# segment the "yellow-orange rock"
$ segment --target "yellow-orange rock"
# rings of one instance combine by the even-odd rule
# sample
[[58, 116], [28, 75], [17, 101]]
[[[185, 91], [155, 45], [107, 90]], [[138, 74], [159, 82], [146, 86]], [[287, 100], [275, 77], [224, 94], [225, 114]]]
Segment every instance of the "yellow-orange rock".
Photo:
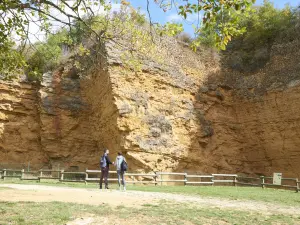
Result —
[[45, 74], [41, 86], [22, 82], [16, 83], [0, 82], [0, 163], [28, 163], [52, 167], [80, 169], [97, 168], [99, 159], [104, 148], [110, 149], [113, 157], [121, 150], [129, 162], [130, 170], [159, 171], [191, 171], [201, 173], [221, 172], [225, 173], [270, 174], [274, 172], [283, 172], [284, 176], [300, 176], [300, 152], [299, 148], [300, 118], [300, 86], [299, 61], [300, 51], [298, 40], [290, 43], [273, 45], [270, 60], [260, 71], [244, 74], [231, 70], [219, 62], [219, 56], [215, 52], [207, 50], [199, 54], [191, 52], [187, 47], [174, 43], [172, 48], [177, 50], [166, 54], [166, 64], [162, 65], [150, 60], [144, 59], [141, 72], [136, 72], [123, 66], [113, 45], [106, 46], [107, 58], [101, 58], [101, 68], [87, 76], [81, 78], [58, 72]]

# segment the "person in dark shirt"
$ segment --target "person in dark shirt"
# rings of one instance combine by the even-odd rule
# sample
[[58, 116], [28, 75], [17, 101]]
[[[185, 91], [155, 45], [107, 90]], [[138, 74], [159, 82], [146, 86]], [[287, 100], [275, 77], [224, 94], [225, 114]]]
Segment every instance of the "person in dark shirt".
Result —
[[103, 178], [104, 178], [105, 188], [105, 189], [109, 189], [108, 184], [109, 167], [110, 164], [113, 164], [110, 160], [108, 156], [109, 155], [109, 151], [107, 148], [104, 152], [103, 156], [101, 156], [100, 161], [101, 172], [100, 185], [100, 189], [102, 189]]

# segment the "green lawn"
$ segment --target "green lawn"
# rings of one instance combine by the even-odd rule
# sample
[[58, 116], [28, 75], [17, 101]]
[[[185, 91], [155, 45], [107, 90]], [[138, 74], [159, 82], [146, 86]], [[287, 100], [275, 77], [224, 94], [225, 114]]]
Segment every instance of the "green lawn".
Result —
[[180, 186], [159, 186], [155, 187], [147, 186], [134, 186], [129, 188], [131, 190], [146, 191], [155, 192], [178, 193], [183, 193], [187, 195], [195, 195], [209, 197], [216, 197], [230, 199], [239, 200], [237, 199], [260, 201], [264, 202], [277, 203], [286, 205], [299, 206], [300, 208], [300, 193], [297, 193], [294, 191], [275, 189], [270, 189], [268, 188], [264, 189], [257, 187], [243, 187], [221, 186], [210, 186], [194, 187], [186, 186], [188, 187]]
[[[141, 207], [135, 207], [132, 205], [121, 206], [114, 208], [104, 204], [101, 206], [95, 206], [56, 202], [46, 203], [38, 203], [26, 202], [16, 203], [0, 202], [0, 225], [9, 224], [65, 224], [69, 221], [86, 216], [94, 218], [94, 224], [128, 224], [132, 225], [137, 224], [210, 224], [300, 224], [300, 216], [284, 215], [268, 215], [256, 212], [241, 211], [208, 207], [202, 208], [194, 204], [174, 203], [166, 201], [162, 201], [157, 204], [146, 204]], [[195, 196], [216, 197], [230, 199], [241, 199], [267, 202], [285, 205], [300, 206], [300, 193], [296, 193], [292, 191], [242, 187], [214, 187], [154, 186], [139, 186], [129, 185], [128, 190], [155, 192], [176, 193]], [[4, 181], [7, 183], [15, 183], [31, 185], [46, 185], [66, 187], [87, 188], [97, 188], [98, 184], [88, 184], [88, 185], [77, 183], [62, 183], [55, 181], [40, 182], [42, 183], [14, 180], [16, 181]], [[0, 191], [7, 188], [0, 187]], [[111, 188], [116, 188], [116, 185], [112, 185]], [[1, 180], [0, 184], [5, 183]], [[105, 218], [107, 221], [103, 222]]]
[[[176, 193], [180, 194], [201, 196], [210, 197], [215, 197], [238, 200], [239, 199], [267, 202], [281, 204], [285, 205], [300, 206], [300, 193], [295, 193], [295, 191], [284, 190], [274, 189], [268, 188], [264, 189], [257, 187], [243, 187], [221, 186], [167, 186], [135, 185], [131, 185], [126, 188], [129, 190], [155, 192]], [[66, 187], [87, 188], [98, 188], [98, 184], [90, 184], [86, 185], [83, 183], [63, 183], [55, 181], [47, 181], [41, 183], [29, 181], [22, 181], [16, 180], [14, 181], [4, 181], [7, 183], [13, 183], [24, 184], [33, 185], [31, 184], [58, 186]], [[118, 188], [115, 184], [110, 186], [114, 189]], [[5, 183], [2, 180], [0, 183]]]
[[[108, 205], [96, 206], [62, 203], [58, 202], [44, 203], [32, 203], [28, 202], [18, 203], [14, 203], [0, 202], [0, 225], [16, 224], [20, 225], [31, 224], [40, 225], [49, 224], [64, 224], [77, 218], [91, 217], [95, 219], [94, 224], [171, 224], [271, 224], [300, 224], [300, 216], [276, 215], [268, 215], [243, 211], [226, 210], [215, 208], [201, 208], [191, 204], [176, 204], [169, 202], [162, 202], [154, 205], [150, 204], [146, 204], [141, 207], [135, 208], [132, 206], [121, 206], [114, 208], [109, 207]], [[107, 222], [103, 222], [105, 218]]]

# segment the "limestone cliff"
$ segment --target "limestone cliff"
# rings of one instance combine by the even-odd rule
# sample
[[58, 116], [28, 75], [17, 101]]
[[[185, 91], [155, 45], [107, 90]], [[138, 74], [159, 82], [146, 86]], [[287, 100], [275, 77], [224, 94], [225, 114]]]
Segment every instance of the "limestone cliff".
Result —
[[8, 163], [21, 163], [30, 161], [34, 164], [41, 164], [49, 162], [44, 151], [42, 150], [41, 145], [40, 124], [39, 115], [37, 87], [33, 84], [13, 82], [9, 83], [5, 82], [1, 82], [0, 85], [0, 154], [1, 164]]
[[222, 172], [231, 173], [266, 174], [278, 171], [283, 172], [285, 176], [300, 176], [300, 150], [296, 148], [300, 141], [299, 134], [299, 118], [300, 106], [298, 102], [300, 85], [299, 62], [299, 40], [283, 44], [276, 44], [270, 49], [270, 61], [256, 72], [243, 73], [227, 68], [217, 53], [208, 49], [196, 54], [191, 52], [189, 48], [174, 42], [164, 53], [165, 62], [159, 63], [149, 59], [143, 59], [141, 71], [137, 72], [125, 67], [120, 60], [120, 55], [113, 44], [107, 45], [97, 69], [84, 77], [79, 77], [74, 73], [66, 73], [61, 70], [45, 74], [41, 85], [1, 82], [0, 91], [0, 152], [1, 162], [21, 163], [28, 161], [32, 163], [69, 168], [75, 166], [79, 169], [90, 168], [97, 168], [99, 157], [104, 148], [110, 148], [113, 158], [118, 150], [126, 154], [131, 170], [145, 170], [196, 171], [200, 173]]
[[[294, 41], [282, 44], [277, 44], [273, 45], [270, 51], [270, 59], [265, 66], [255, 72], [243, 73], [223, 68], [221, 71], [208, 77], [207, 86], [199, 88], [199, 94], [200, 102], [206, 102], [204, 105], [207, 109], [205, 113], [207, 119], [212, 122], [215, 135], [212, 136], [210, 142], [213, 147], [212, 153], [220, 156], [220, 162], [216, 162], [214, 167], [219, 167], [219, 171], [236, 171], [242, 173], [269, 174], [275, 171], [283, 172], [285, 176], [300, 176], [300, 152], [298, 147], [299, 143], [298, 135], [299, 131], [299, 117], [300, 107], [298, 103], [300, 86], [299, 40]], [[212, 160], [208, 159], [207, 164], [210, 169]], [[210, 100], [214, 96], [215, 101]]]

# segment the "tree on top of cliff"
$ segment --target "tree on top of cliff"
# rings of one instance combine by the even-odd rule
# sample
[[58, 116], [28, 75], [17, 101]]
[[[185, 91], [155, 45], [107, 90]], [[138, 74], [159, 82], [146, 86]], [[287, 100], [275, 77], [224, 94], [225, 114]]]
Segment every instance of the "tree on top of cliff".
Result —
[[[285, 43], [299, 38], [300, 31], [299, 26], [299, 8], [293, 8], [288, 5], [281, 9], [276, 8], [273, 3], [268, 0], [264, 0], [264, 4], [258, 7], [256, 6], [254, 11], [250, 11], [248, 17], [240, 17], [239, 21], [240, 27], [246, 27], [247, 32], [239, 36], [234, 37], [231, 42], [227, 47], [224, 59], [228, 61], [223, 65], [228, 65], [233, 69], [243, 72], [248, 72], [257, 70], [261, 68], [269, 61], [271, 49], [275, 42], [278, 43]], [[214, 34], [213, 30], [203, 30], [200, 36], [202, 43], [211, 47], [215, 45]]]
[[[299, 10], [291, 7], [287, 5], [282, 9], [275, 8], [274, 4], [268, 0], [264, 0], [263, 5], [254, 7], [252, 11], [249, 11], [249, 15], [240, 17], [238, 21], [240, 27], [245, 27], [248, 31], [242, 35], [232, 38], [235, 40], [242, 40], [244, 47], [250, 46], [247, 48], [252, 49], [259, 46], [259, 47], [270, 44], [280, 35], [285, 34], [291, 36], [296, 36], [292, 34], [287, 34], [288, 32], [292, 33], [295, 32], [288, 29], [295, 27], [297, 21]], [[201, 36], [202, 42], [210, 46], [215, 46], [214, 32], [213, 30], [203, 29], [200, 36]]]
[[[100, 41], [110, 40], [115, 38], [107, 34], [107, 22], [111, 18], [112, 6], [111, 1], [101, 0], [2, 0], [0, 7], [0, 70], [3, 75], [8, 74], [12, 71], [26, 65], [21, 53], [31, 41], [29, 37], [37, 36], [28, 28], [33, 25], [38, 32], [42, 32], [46, 35], [53, 33], [54, 28], [58, 26], [71, 30], [76, 24], [81, 23], [82, 32], [88, 32]], [[245, 13], [256, 0], [206, 0], [202, 1], [190, 0], [153, 0], [163, 11], [167, 11], [175, 7], [178, 11], [178, 15], [186, 19], [189, 14], [194, 14], [198, 15], [198, 21], [195, 27], [195, 34], [201, 32], [200, 27], [211, 27], [215, 32], [216, 44], [218, 48], [224, 49], [231, 37], [245, 31], [242, 28], [236, 25], [236, 19], [240, 13]], [[151, 17], [151, 13], [147, 7], [148, 15], [149, 33], [151, 34], [153, 27], [158, 27], [162, 35], [175, 35], [182, 30], [182, 25], [168, 23], [163, 25], [153, 23]], [[106, 20], [100, 20], [98, 27], [104, 28], [101, 30], [96, 30], [87, 21], [93, 20], [97, 13], [101, 12], [106, 18]], [[130, 1], [118, 0], [115, 2], [124, 6], [130, 5]], [[226, 21], [222, 20], [224, 12], [231, 12], [226, 15], [234, 19]], [[190, 44], [195, 50], [199, 44], [199, 40], [196, 39]], [[149, 6], [149, 0], [145, 0]], [[203, 16], [199, 15], [203, 12]]]

